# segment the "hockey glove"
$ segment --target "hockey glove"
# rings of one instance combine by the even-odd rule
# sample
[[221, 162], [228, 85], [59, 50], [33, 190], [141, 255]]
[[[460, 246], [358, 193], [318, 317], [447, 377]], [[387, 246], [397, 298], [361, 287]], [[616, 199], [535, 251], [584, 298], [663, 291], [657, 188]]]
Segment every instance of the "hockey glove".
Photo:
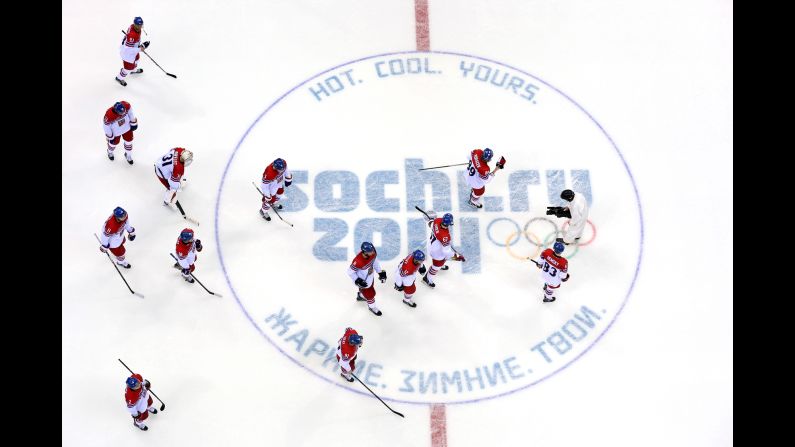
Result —
[[134, 241], [137, 235], [135, 234], [135, 230], [133, 227], [132, 231], [129, 232], [128, 235], [130, 241]]
[[561, 278], [561, 281], [564, 282], [568, 281], [570, 277], [570, 276], [568, 273], [567, 276], [564, 280], [564, 278]]
[[142, 43], [144, 44], [143, 45], [144, 49], [147, 49], [150, 44], [150, 41], [146, 41]]
[[203, 247], [201, 243], [201, 240], [197, 239], [195, 243], [196, 245], [196, 250], [200, 252], [202, 251]]
[[379, 280], [383, 283], [386, 281], [387, 277], [387, 276], [386, 272], [382, 270], [383, 271], [379, 272]]
[[403, 291], [404, 290], [404, 286], [402, 285], [398, 286], [396, 283], [394, 286], [395, 290], [399, 291]]
[[284, 184], [285, 188], [290, 186], [292, 182], [291, 181], [287, 181], [285, 180]]
[[506, 160], [505, 158], [501, 156], [500, 160], [496, 163], [497, 168], [502, 169], [504, 169], [504, 166], [506, 162]]
[[100, 249], [101, 252], [106, 253], [107, 253], [109, 246], [109, 245], [107, 246], [101, 245], [99, 249]]
[[136, 131], [138, 127], [138, 125], [137, 124], [131, 124], [130, 127], [131, 131]]
[[425, 274], [427, 270], [424, 265], [421, 265], [418, 271], [421, 275], [424, 275]]
[[151, 385], [150, 381], [146, 379], [144, 379], [143, 383], [145, 388], [148, 390], [149, 388], [150, 390]]
[[357, 278], [355, 281], [355, 283], [358, 287], [362, 288], [366, 288], [367, 286], [367, 284], [365, 280], [361, 278]]
[[191, 274], [191, 269], [187, 268], [183, 268], [181, 271], [183, 276], [189, 276], [190, 272]]

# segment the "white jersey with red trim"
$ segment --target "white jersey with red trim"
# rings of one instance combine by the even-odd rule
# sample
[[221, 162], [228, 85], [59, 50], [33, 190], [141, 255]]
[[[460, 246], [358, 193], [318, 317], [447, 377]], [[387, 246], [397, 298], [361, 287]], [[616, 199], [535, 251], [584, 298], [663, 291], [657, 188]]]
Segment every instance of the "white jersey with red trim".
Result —
[[110, 248], [117, 248], [124, 242], [124, 231], [127, 231], [129, 235], [134, 235], [135, 231], [134, 227], [131, 226], [129, 217], [120, 222], [116, 220], [115, 216], [111, 215], [105, 222], [100, 237], [101, 244]]
[[467, 183], [471, 188], [480, 189], [493, 179], [493, 176], [487, 163], [483, 158], [483, 150], [479, 149], [476, 149], [471, 152], [468, 166], [465, 175]]
[[380, 263], [377, 259], [377, 253], [373, 252], [373, 255], [368, 258], [364, 257], [361, 251], [353, 260], [347, 271], [348, 276], [354, 281], [359, 278], [365, 280], [368, 288], [373, 284], [374, 278], [373, 272], [381, 272], [382, 270]]
[[547, 248], [542, 252], [537, 261], [541, 266], [542, 274], [542, 278], [545, 282], [547, 284], [554, 287], [560, 286], [561, 280], [568, 277], [568, 261], [564, 257], [556, 255], [551, 248]]
[[185, 166], [183, 162], [181, 162], [181, 155], [185, 150], [184, 148], [178, 147], [172, 149], [155, 163], [155, 167], [159, 173], [158, 177], [161, 177], [169, 183], [169, 190], [174, 191], [179, 190], [181, 184], [181, 180], [185, 170]]
[[397, 267], [394, 276], [396, 285], [410, 286], [415, 282], [417, 271], [424, 264], [415, 265], [413, 253], [410, 253], [407, 257], [402, 260]]
[[124, 37], [120, 47], [120, 56], [125, 62], [134, 63], [143, 45], [141, 41], [141, 34], [134, 29], [133, 25], [130, 25], [125, 37]]
[[429, 255], [435, 260], [447, 260], [452, 258], [455, 253], [451, 247], [452, 239], [449, 228], [442, 228], [442, 218], [437, 218], [430, 222], [430, 226], [432, 231], [430, 238], [430, 244]]
[[120, 101], [127, 111], [120, 115], [115, 112], [112, 107], [107, 109], [103, 117], [103, 126], [106, 137], [109, 140], [121, 135], [131, 130], [131, 124], [137, 124], [137, 119], [130, 104], [125, 101]]

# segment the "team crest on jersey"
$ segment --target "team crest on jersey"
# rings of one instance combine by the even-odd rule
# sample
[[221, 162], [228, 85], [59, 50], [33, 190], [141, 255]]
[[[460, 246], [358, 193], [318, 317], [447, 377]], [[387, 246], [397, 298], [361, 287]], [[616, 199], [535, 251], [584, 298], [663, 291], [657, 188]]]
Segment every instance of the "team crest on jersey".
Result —
[[[336, 343], [345, 327], [354, 327], [371, 341], [356, 359], [356, 375], [386, 400], [417, 403], [469, 403], [507, 395], [546, 381], [591, 350], [616, 320], [630, 296], [640, 265], [643, 239], [639, 197], [628, 165], [606, 130], [580, 104], [540, 77], [488, 58], [445, 52], [403, 52], [373, 56], [342, 64], [304, 80], [264, 108], [235, 147], [222, 177], [216, 207], [216, 238], [223, 271], [239, 305], [264, 340], [301, 367], [300, 378], [318, 378], [355, 393], [363, 392], [337, 377]], [[441, 242], [466, 258], [466, 262], [446, 260], [447, 270], [435, 269], [434, 289], [422, 284], [421, 275], [416, 275], [415, 309], [402, 304], [403, 292], [392, 287], [400, 262], [416, 249], [424, 251], [430, 272], [432, 230], [417, 208], [455, 216]], [[546, 214], [547, 207], [567, 206], [560, 196], [563, 189], [572, 189], [589, 203], [590, 213], [582, 236], [563, 251], [571, 278], [555, 289], [557, 300], [546, 303], [540, 269], [533, 262], [568, 231], [568, 219]], [[267, 223], [259, 215], [260, 197], [250, 186], [265, 166], [282, 156], [291, 166], [292, 184], [284, 189], [279, 216], [295, 225], [291, 227], [275, 217]], [[376, 318], [357, 297], [358, 288], [345, 273], [364, 241], [372, 242], [387, 276], [385, 285], [375, 280], [375, 302], [384, 315]], [[472, 187], [467, 182], [473, 150], [488, 147], [507, 162], [486, 184], [480, 208], [470, 205]], [[260, 280], [263, 270], [280, 276], [263, 294]], [[462, 102], [490, 113], [475, 115]], [[241, 242], [242, 235], [258, 232], [256, 237]], [[399, 332], [393, 328], [422, 328]], [[378, 277], [371, 264], [368, 274]]]

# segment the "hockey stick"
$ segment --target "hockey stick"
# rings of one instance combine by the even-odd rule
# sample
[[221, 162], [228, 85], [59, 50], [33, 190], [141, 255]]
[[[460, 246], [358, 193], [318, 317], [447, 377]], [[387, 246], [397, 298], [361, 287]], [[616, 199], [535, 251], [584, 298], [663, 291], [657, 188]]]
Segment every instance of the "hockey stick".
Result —
[[[156, 398], [160, 401], [161, 404], [160, 411], [162, 411], [165, 409], [165, 405], [161, 399], [150, 389], [147, 390]], [[121, 359], [117, 359], [131, 374], [135, 374]]]
[[394, 410], [390, 407], [377, 395], [352, 372], [351, 371], [351, 375], [360, 383], [383, 404], [391, 411], [401, 417], [405, 417], [403, 414]]
[[469, 162], [465, 163], [455, 164], [449, 165], [439, 166], [433, 167], [431, 167], [419, 169], [417, 170], [420, 171], [435, 169], [447, 167], [460, 166], [469, 164]]
[[198, 221], [192, 218], [187, 216], [184, 210], [178, 200], [177, 199], [175, 203], [183, 218], [197, 225], [198, 226], [200, 225]]
[[[167, 75], [171, 77], [176, 79], [178, 77], [175, 75], [167, 72], [150, 56], [146, 53], [145, 49], [141, 49], [140, 51], [144, 53], [147, 57], [149, 57], [151, 61]], [[127, 33], [122, 30], [121, 32], [127, 37]]]
[[[294, 227], [295, 226], [291, 223], [283, 219], [280, 214], [277, 210], [275, 206], [271, 206], [271, 208], [274, 212], [280, 219], [281, 220], [292, 227]], [[264, 198], [265, 196], [260, 189], [256, 186], [255, 182], [252, 181], [252, 184], [255, 188], [262, 196]]]
[[[133, 291], [124, 277], [121, 273], [116, 264], [110, 257], [109, 253], [105, 252], [109, 260], [112, 264], [123, 280], [128, 289], [132, 294], [141, 297], [139, 298], [144, 298], [144, 295], [141, 294]], [[101, 246], [102, 244], [96, 233], [94, 233], [95, 237], [100, 244]]]
[[530, 257], [527, 257], [526, 259], [531, 261], [535, 264], [540, 268], [541, 266], [541, 264], [540, 264], [536, 261]]
[[423, 210], [417, 206], [415, 204], [415, 209], [416, 209], [424, 215], [428, 220], [432, 220], [428, 214]]
[[[199, 283], [202, 288], [210, 294], [218, 297], [222, 297], [222, 295], [218, 293], [213, 292], [209, 290], [194, 276], [192, 272], [188, 273], [192, 276], [195, 281]], [[177, 258], [175, 257], [173, 253], [169, 253], [172, 258], [178, 263], [179, 262]]]

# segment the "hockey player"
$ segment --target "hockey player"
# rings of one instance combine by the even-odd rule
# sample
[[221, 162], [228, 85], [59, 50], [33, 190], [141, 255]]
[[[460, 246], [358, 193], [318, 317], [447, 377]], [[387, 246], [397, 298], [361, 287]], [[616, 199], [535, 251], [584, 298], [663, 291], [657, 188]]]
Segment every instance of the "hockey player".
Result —
[[125, 241], [124, 232], [127, 231], [130, 241], [132, 241], [136, 238], [135, 229], [130, 225], [127, 212], [121, 206], [114, 209], [113, 213], [104, 223], [100, 239], [101, 243], [100, 250], [104, 253], [111, 252], [117, 259], [116, 263], [121, 266], [128, 269], [131, 268], [131, 264], [124, 257], [126, 250], [124, 246]]
[[374, 300], [376, 293], [373, 285], [374, 281], [373, 272], [378, 271], [379, 279], [383, 284], [387, 278], [386, 272], [381, 267], [380, 262], [376, 259], [377, 254], [372, 243], [364, 241], [361, 245], [361, 251], [353, 260], [347, 272], [349, 277], [353, 280], [355, 285], [358, 286], [359, 290], [356, 297], [357, 301], [367, 301], [369, 310], [377, 316], [381, 316], [382, 312], [377, 307]]
[[271, 164], [267, 166], [263, 173], [260, 189], [263, 194], [260, 215], [268, 222], [272, 218], [268, 215], [268, 211], [273, 206], [280, 210], [283, 205], [275, 203], [282, 198], [285, 188], [290, 186], [293, 178], [291, 173], [287, 168], [287, 164], [285, 160], [281, 158], [277, 158]]
[[125, 158], [129, 164], [133, 165], [132, 152], [133, 145], [132, 142], [134, 137], [133, 133], [138, 127], [138, 122], [129, 103], [125, 101], [118, 101], [111, 107], [107, 109], [103, 117], [103, 124], [105, 135], [107, 139], [107, 153], [108, 157], [112, 162], [114, 159], [114, 151], [122, 137], [124, 140]]
[[197, 259], [196, 251], [201, 252], [203, 247], [199, 239], [194, 240], [194, 231], [189, 228], [184, 228], [181, 232], [176, 244], [176, 257], [178, 262], [174, 264], [174, 268], [181, 269], [183, 279], [190, 283], [194, 283], [194, 279], [190, 274], [196, 269], [194, 264]]
[[425, 254], [420, 250], [416, 250], [400, 262], [395, 273], [395, 289], [404, 293], [403, 302], [410, 307], [414, 308], [417, 306], [412, 297], [416, 290], [415, 279], [417, 271], [422, 275], [426, 274], [426, 269], [422, 262], [425, 260]]
[[139, 61], [141, 48], [146, 49], [150, 43], [149, 41], [141, 42], [141, 34], [143, 25], [143, 21], [141, 17], [135, 17], [126, 34], [121, 44], [120, 51], [121, 58], [123, 62], [123, 66], [115, 80], [123, 86], [127, 85], [125, 79], [128, 74], [133, 73], [141, 73], [144, 71], [140, 68], [137, 68], [137, 61]]
[[568, 261], [561, 255], [565, 248], [563, 243], [556, 241], [553, 245], [552, 249], [548, 248], [543, 251], [536, 262], [537, 267], [542, 270], [542, 277], [545, 282], [543, 302], [552, 302], [556, 300], [554, 290], [560, 287], [561, 283], [569, 280], [568, 267]]
[[499, 169], [503, 169], [506, 161], [503, 157], [498, 161], [494, 170], [490, 171], [488, 163], [493, 157], [493, 151], [487, 147], [485, 150], [476, 149], [471, 152], [468, 166], [465, 175], [467, 183], [471, 188], [471, 193], [468, 203], [472, 206], [479, 209], [483, 206], [479, 198], [485, 194], [485, 186], [494, 176]]
[[431, 288], [435, 288], [435, 283], [433, 280], [439, 270], [446, 270], [445, 265], [446, 259], [451, 259], [455, 261], [465, 261], [464, 256], [454, 251], [452, 247], [452, 237], [448, 228], [453, 224], [453, 216], [449, 213], [444, 214], [442, 218], [436, 218], [436, 213], [432, 211], [428, 211], [428, 215], [431, 219], [428, 224], [432, 231], [430, 238], [430, 246], [429, 253], [432, 259], [432, 265], [426, 274], [423, 276], [422, 281]]
[[163, 204], [169, 207], [176, 199], [176, 197], [184, 181], [183, 176], [185, 171], [185, 167], [191, 164], [193, 159], [192, 152], [180, 147], [172, 149], [155, 163], [155, 172], [160, 182], [167, 190], [163, 199]]
[[144, 421], [148, 418], [148, 413], [157, 414], [158, 410], [153, 405], [153, 400], [148, 391], [151, 386], [150, 382], [142, 377], [140, 374], [134, 374], [126, 379], [125, 399], [127, 404], [127, 410], [132, 414], [134, 425], [145, 432], [148, 428]]
[[571, 218], [567, 229], [562, 239], [556, 239], [563, 242], [567, 245], [577, 242], [583, 234], [587, 221], [589, 210], [588, 204], [583, 194], [579, 193], [575, 194], [572, 190], [568, 189], [561, 192], [561, 199], [571, 203], [562, 209], [567, 211]]
[[349, 382], [355, 381], [351, 374], [355, 369], [355, 362], [358, 349], [362, 346], [363, 340], [363, 336], [359, 335], [356, 330], [348, 327], [342, 337], [339, 341], [336, 353], [336, 357], [341, 370], [340, 375]]

